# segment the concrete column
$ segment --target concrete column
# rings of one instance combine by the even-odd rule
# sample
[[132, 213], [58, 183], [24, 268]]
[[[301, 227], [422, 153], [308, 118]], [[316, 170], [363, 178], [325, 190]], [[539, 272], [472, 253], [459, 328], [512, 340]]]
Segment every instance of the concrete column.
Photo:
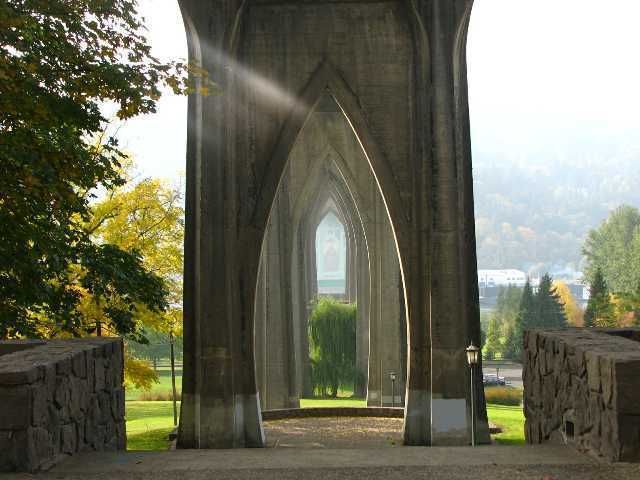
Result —
[[261, 257], [261, 266], [256, 297], [256, 319], [255, 340], [256, 350], [263, 355], [255, 358], [262, 409], [298, 408], [299, 404], [299, 395], [296, 384], [295, 340], [292, 322], [291, 262], [290, 216], [287, 186], [289, 176], [285, 175], [270, 216]]
[[[461, 0], [451, 1], [434, 0], [421, 3], [427, 27], [430, 31], [432, 62], [437, 65], [431, 77], [432, 100], [431, 107], [433, 125], [432, 129], [433, 161], [431, 172], [431, 188], [434, 205], [432, 212], [432, 247], [431, 294], [432, 316], [431, 322], [432, 388], [432, 445], [459, 445], [469, 441], [470, 395], [465, 349], [472, 339], [479, 345], [479, 332], [472, 332], [472, 323], [479, 323], [479, 315], [474, 320], [464, 308], [471, 303], [467, 297], [470, 293], [469, 280], [472, 273], [477, 283], [475, 259], [466, 253], [472, 246], [468, 236], [468, 224], [473, 222], [472, 200], [467, 191], [471, 174], [468, 122], [468, 106], [460, 98], [460, 79], [466, 76], [465, 50], [466, 34], [472, 2]], [[484, 404], [480, 400], [480, 427], [477, 436], [482, 443], [488, 441], [488, 431], [483, 420]], [[466, 84], [463, 89], [466, 96]]]
[[[235, 162], [234, 146], [226, 141], [235, 134], [234, 126], [220, 128], [233, 114], [232, 95], [203, 97], [193, 95], [189, 100], [189, 123], [187, 155], [186, 231], [185, 242], [185, 340], [183, 394], [178, 444], [182, 448], [201, 448], [262, 446], [264, 442], [254, 369], [253, 324], [243, 320], [253, 318], [260, 243], [246, 223], [238, 221], [238, 211], [242, 208], [236, 195], [236, 168], [243, 168]], [[199, 62], [209, 71], [220, 71], [220, 66], [225, 63], [225, 34], [240, 5], [238, 1], [213, 1], [205, 3], [189, 0], [180, 1], [186, 25], [190, 58]], [[234, 84], [228, 71], [219, 78], [220, 85], [231, 93]], [[241, 259], [246, 251], [252, 252]]]
[[[370, 311], [370, 338], [369, 375], [367, 402], [368, 406], [380, 406], [403, 405], [405, 383], [402, 373], [401, 347], [399, 334], [400, 330], [399, 325], [404, 323], [404, 319], [400, 317], [400, 301], [398, 287], [400, 268], [392, 230], [381, 196], [375, 199], [375, 221], [371, 229], [370, 255], [372, 266], [371, 284], [372, 288]], [[390, 379], [390, 372], [395, 372], [397, 376], [395, 387], [395, 401], [392, 400], [392, 387]]]

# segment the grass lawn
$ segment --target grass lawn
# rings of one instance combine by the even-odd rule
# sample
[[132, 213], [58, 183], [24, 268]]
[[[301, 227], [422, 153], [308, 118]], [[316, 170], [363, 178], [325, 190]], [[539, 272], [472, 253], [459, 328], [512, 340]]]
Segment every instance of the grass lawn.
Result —
[[[150, 395], [161, 394], [165, 396], [169, 400], [172, 391], [171, 378], [171, 372], [169, 368], [165, 367], [160, 367], [157, 372], [159, 376], [159, 383], [153, 385], [149, 393]], [[130, 388], [126, 390], [126, 401], [135, 400], [140, 400], [140, 396], [143, 392], [136, 389]], [[182, 382], [182, 369], [176, 369], [176, 387], [178, 394], [181, 390]]]
[[497, 444], [514, 445], [521, 445], [525, 443], [524, 434], [524, 414], [521, 406], [506, 406], [491, 404], [487, 404], [487, 410], [489, 421], [500, 427], [503, 432], [499, 434], [494, 435], [493, 438]]
[[173, 409], [172, 402], [168, 401], [127, 401], [126, 406], [127, 450], [165, 450], [169, 447], [168, 435], [173, 428]]
[[[126, 401], [127, 427], [127, 444], [129, 450], [166, 450], [169, 444], [168, 435], [173, 428], [173, 417], [172, 402], [166, 401]], [[489, 420], [503, 429], [503, 433], [494, 435], [493, 438], [497, 444], [514, 445], [524, 444], [524, 418], [522, 407], [506, 406], [489, 404], [487, 408]], [[344, 398], [336, 399], [301, 399], [301, 408], [326, 407], [366, 407], [366, 401], [362, 399]]]
[[352, 398], [340, 398], [335, 399], [322, 399], [312, 398], [300, 399], [300, 407], [303, 408], [334, 407], [366, 407], [366, 400], [362, 399]]

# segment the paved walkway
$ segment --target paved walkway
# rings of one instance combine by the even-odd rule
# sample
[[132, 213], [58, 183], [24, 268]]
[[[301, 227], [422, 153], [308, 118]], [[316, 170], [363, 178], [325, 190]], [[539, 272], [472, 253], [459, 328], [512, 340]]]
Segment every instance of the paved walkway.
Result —
[[[277, 448], [197, 451], [193, 450], [167, 452], [86, 454], [71, 458], [48, 473], [37, 475], [36, 479], [81, 480], [121, 479], [126, 480], [170, 480], [238, 479], [283, 480], [295, 479], [316, 480], [360, 479], [385, 480], [415, 479], [444, 480], [472, 479], [477, 480], [636, 480], [640, 479], [640, 465], [619, 464], [613, 466], [600, 464], [594, 460], [576, 453], [567, 447], [551, 446], [482, 446], [478, 447], [411, 447], [356, 449], [325, 449], [321, 448], [295, 449]], [[28, 475], [8, 475], [2, 480], [33, 478]]]

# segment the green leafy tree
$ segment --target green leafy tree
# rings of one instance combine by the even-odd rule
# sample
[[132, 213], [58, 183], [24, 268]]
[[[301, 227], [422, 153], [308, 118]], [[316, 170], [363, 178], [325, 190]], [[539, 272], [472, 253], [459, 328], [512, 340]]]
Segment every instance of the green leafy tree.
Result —
[[585, 273], [589, 284], [595, 284], [597, 271], [600, 271], [610, 291], [617, 293], [632, 292], [640, 282], [640, 211], [636, 208], [629, 206], [622, 206], [612, 212], [606, 220], [596, 229], [590, 231], [583, 247], [583, 252], [588, 262], [588, 267]]
[[633, 325], [640, 326], [640, 283], [637, 288], [633, 292], [629, 293], [621, 294], [619, 297], [619, 301], [621, 310], [626, 313], [632, 315], [633, 319]]
[[548, 274], [544, 274], [541, 279], [535, 299], [535, 310], [536, 314], [534, 326], [540, 328], [558, 328], [567, 326], [567, 322], [560, 296], [556, 292], [553, 283], [552, 277]]
[[314, 390], [324, 396], [328, 393], [331, 397], [336, 398], [340, 385], [353, 385], [357, 379], [356, 360], [356, 306], [352, 304], [344, 304], [327, 297], [323, 297], [318, 300], [311, 314], [309, 321], [309, 334], [311, 354], [312, 374], [312, 382]]
[[514, 326], [513, 335], [510, 340], [513, 358], [519, 359], [522, 357], [523, 341], [523, 331], [535, 325], [536, 309], [536, 305], [535, 296], [529, 279], [527, 278], [522, 294], [516, 319]]
[[124, 119], [154, 111], [163, 84], [182, 92], [185, 67], [178, 63], [163, 63], [152, 56], [134, 0], [6, 0], [0, 3], [0, 77], [2, 84], [0, 99], [0, 272], [0, 337], [44, 335], [39, 324], [46, 318], [46, 332], [54, 335], [63, 332], [80, 333], [81, 317], [77, 308], [85, 291], [104, 300], [103, 309], [118, 333], [136, 335], [134, 316], [139, 304], [153, 311], [162, 311], [167, 305], [167, 294], [161, 277], [146, 269], [140, 254], [106, 243], [95, 243], [84, 227], [97, 186], [107, 191], [124, 184], [119, 167], [124, 157], [114, 137], [105, 134], [107, 122], [98, 107], [105, 102], [118, 106], [117, 117]]
[[[180, 190], [158, 179], [146, 178], [134, 183], [130, 178], [126, 185], [109, 191], [101, 201], [91, 206], [90, 215], [85, 227], [95, 242], [114, 245], [125, 251], [135, 251], [140, 253], [144, 268], [160, 278], [165, 284], [169, 306], [162, 312], [150, 310], [143, 304], [137, 304], [135, 313], [132, 318], [140, 335], [127, 343], [125, 362], [125, 379], [133, 384], [138, 384], [138, 378], [153, 378], [155, 373], [147, 362], [134, 362], [135, 340], [146, 339], [149, 334], [153, 343], [160, 343], [159, 336], [166, 345], [164, 357], [169, 357], [170, 342], [182, 334], [182, 282], [184, 215]], [[95, 293], [84, 292], [80, 308], [84, 325], [89, 331], [96, 327], [111, 333], [117, 332], [105, 310], [110, 304]], [[123, 175], [127, 178], [134, 165], [126, 164]]]
[[610, 299], [610, 295], [606, 281], [602, 272], [599, 268], [596, 268], [590, 288], [590, 296], [584, 316], [584, 326], [589, 327], [600, 326], [598, 327], [611, 326], [615, 326], [615, 321], [613, 309]]
[[500, 325], [497, 316], [493, 315], [489, 321], [487, 329], [486, 340], [484, 347], [484, 351], [486, 358], [490, 360], [497, 358], [501, 354], [502, 350]]

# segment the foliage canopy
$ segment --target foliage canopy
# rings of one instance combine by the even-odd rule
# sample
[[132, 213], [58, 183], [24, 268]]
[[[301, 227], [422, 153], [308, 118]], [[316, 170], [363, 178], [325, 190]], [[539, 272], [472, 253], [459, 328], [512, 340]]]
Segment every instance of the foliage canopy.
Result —
[[85, 227], [90, 211], [89, 206], [97, 187], [110, 190], [123, 184], [120, 166], [124, 156], [113, 137], [105, 134], [107, 122], [98, 108], [104, 103], [116, 104], [118, 118], [124, 119], [154, 111], [163, 84], [182, 92], [185, 66], [175, 62], [163, 63], [152, 56], [134, 0], [7, 0], [0, 3], [0, 80], [3, 84], [0, 99], [0, 260], [0, 337], [40, 335], [39, 324], [46, 316], [48, 333], [54, 335], [64, 332], [80, 335], [81, 319], [78, 309], [84, 291], [106, 300], [104, 311], [120, 334], [136, 334], [133, 316], [140, 304], [153, 311], [163, 311], [167, 305], [167, 292], [161, 277], [145, 268], [139, 252], [110, 244], [94, 242]]
[[612, 293], [632, 293], [640, 284], [640, 211], [634, 207], [623, 205], [612, 212], [606, 220], [597, 228], [590, 231], [584, 245], [583, 252], [588, 262], [588, 266], [585, 273], [590, 284], [595, 283], [598, 270]]

